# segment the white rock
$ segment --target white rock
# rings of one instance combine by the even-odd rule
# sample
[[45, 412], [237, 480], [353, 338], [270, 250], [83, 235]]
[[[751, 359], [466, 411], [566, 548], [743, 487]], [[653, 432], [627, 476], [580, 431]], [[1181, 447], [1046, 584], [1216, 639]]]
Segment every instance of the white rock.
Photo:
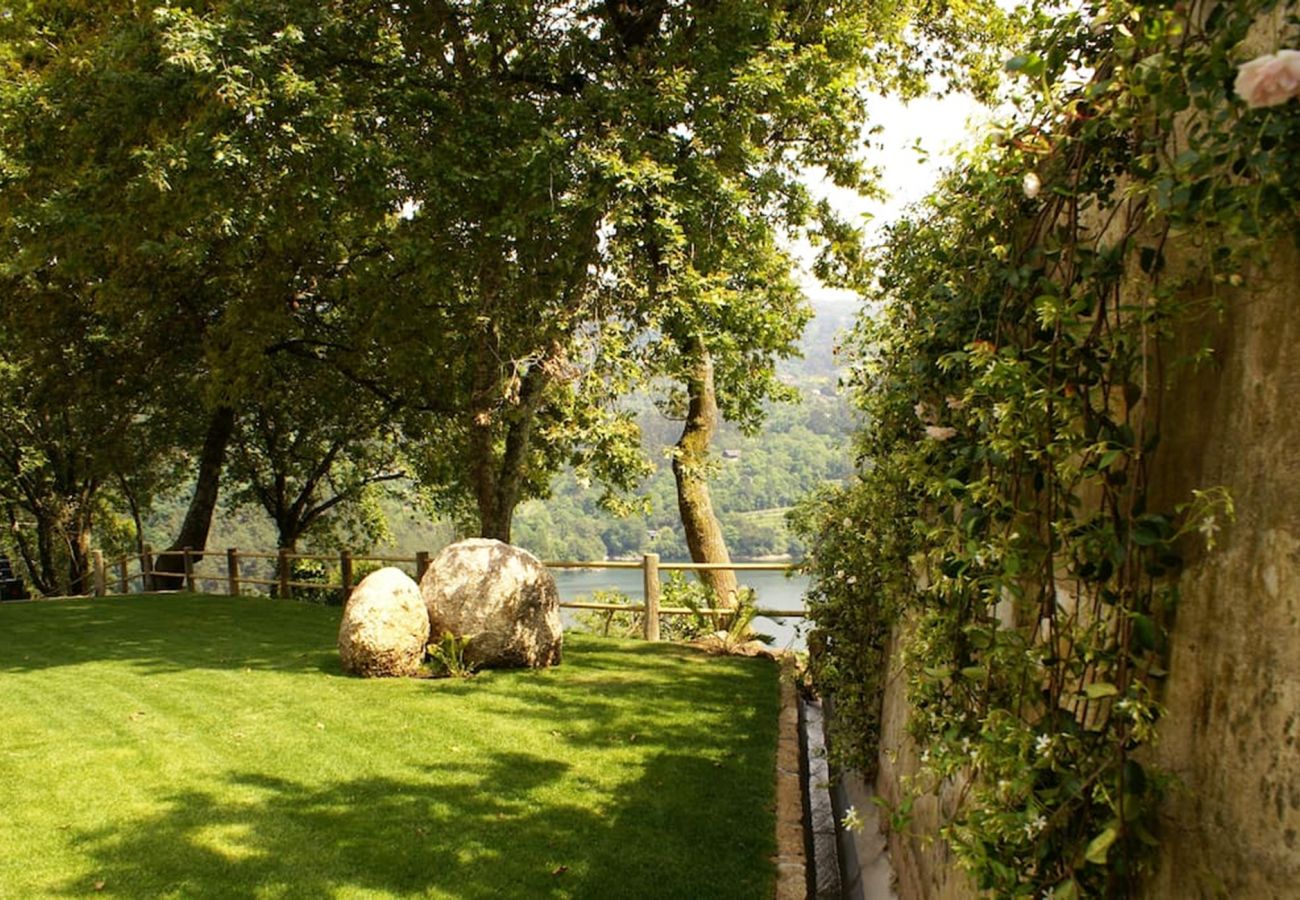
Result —
[[419, 586], [428, 611], [432, 639], [437, 642], [446, 631], [469, 641], [465, 651], [465, 662], [478, 667], [543, 667], [560, 663], [563, 637], [557, 586], [551, 573], [531, 553], [495, 540], [471, 539], [448, 546], [432, 561]]
[[371, 573], [354, 588], [345, 607], [339, 631], [338, 647], [344, 671], [367, 677], [406, 676], [418, 673], [426, 651], [429, 635], [428, 615], [417, 584], [397, 567], [387, 567]]

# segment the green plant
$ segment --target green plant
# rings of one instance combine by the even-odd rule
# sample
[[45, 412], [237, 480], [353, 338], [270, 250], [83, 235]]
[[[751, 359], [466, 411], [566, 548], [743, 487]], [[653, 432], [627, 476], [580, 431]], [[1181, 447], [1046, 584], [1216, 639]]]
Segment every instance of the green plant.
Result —
[[[908, 786], [911, 797], [948, 786], [956, 799], [942, 833], [979, 888], [995, 896], [1130, 896], [1154, 862], [1155, 813], [1170, 779], [1150, 765], [1171, 618], [1184, 559], [1232, 513], [1231, 497], [1214, 488], [1163, 508], [1150, 488], [1161, 437], [1153, 411], [1177, 374], [1198, 361], [1177, 342], [1265, 275], [1267, 255], [1277, 242], [1296, 238], [1300, 202], [1300, 104], [1250, 109], [1230, 93], [1236, 66], [1257, 53], [1242, 42], [1270, 2], [1187, 4], [1095, 0], [1073, 12], [1036, 15], [1030, 45], [1007, 66], [1021, 78], [1018, 117], [987, 137], [915, 215], [895, 226], [876, 258], [875, 314], [857, 327], [852, 385], [868, 425], [857, 439], [862, 468], [852, 485], [822, 493], [798, 514], [810, 549], [813, 678], [837, 698], [836, 744], [850, 760], [871, 769], [878, 747], [888, 641], [895, 626], [921, 768]], [[1289, 35], [1300, 32], [1294, 5], [1283, 16]]]
[[713, 638], [720, 648], [729, 650], [754, 640], [770, 644], [773, 637], [755, 632], [751, 624], [757, 616], [757, 597], [752, 588], [743, 587], [737, 592], [735, 608], [725, 613], [707, 611], [718, 608], [714, 594], [707, 585], [686, 577], [683, 573], [674, 572], [663, 585], [664, 606], [684, 606], [691, 611], [687, 616], [664, 617], [666, 633], [674, 640], [698, 640], [704, 638]]
[[[584, 610], [576, 616], [578, 624], [590, 633], [610, 636], [635, 637], [642, 633], [643, 615], [630, 609], [626, 611], [620, 610], [606, 609], [602, 610]], [[633, 601], [627, 594], [614, 590], [594, 590], [589, 597], [580, 597], [577, 599], [604, 604], [633, 606]]]
[[476, 666], [472, 663], [466, 661], [465, 654], [473, 636], [458, 636], [448, 631], [444, 631], [439, 641], [428, 645], [427, 650], [431, 667], [431, 673], [436, 677], [446, 677], [464, 679], [470, 678], [475, 674]]
[[321, 583], [321, 588], [295, 586], [291, 592], [293, 599], [304, 602], [335, 606], [342, 605], [344, 599], [340, 588], [329, 585], [333, 574], [328, 566], [320, 560], [308, 559], [292, 559], [290, 565], [290, 580], [294, 582], [309, 583]]
[[752, 588], [743, 587], [738, 591], [736, 608], [726, 620], [724, 643], [730, 648], [753, 641], [771, 645], [775, 639], [771, 636], [757, 632], [753, 627], [753, 622], [758, 615], [757, 596]]
[[716, 600], [708, 586], [682, 572], [673, 571], [661, 584], [661, 605], [667, 607], [683, 607], [689, 610], [689, 614], [665, 616], [661, 617], [661, 635], [668, 640], [685, 641], [696, 640], [714, 632], [719, 626], [717, 616], [703, 611], [714, 608]]

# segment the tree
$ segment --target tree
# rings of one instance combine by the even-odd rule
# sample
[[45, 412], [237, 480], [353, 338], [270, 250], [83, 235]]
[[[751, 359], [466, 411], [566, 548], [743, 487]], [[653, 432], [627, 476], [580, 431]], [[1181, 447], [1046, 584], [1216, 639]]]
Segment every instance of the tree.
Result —
[[917, 86], [925, 75], [903, 37], [910, 22], [925, 36], [944, 38], [947, 20], [988, 3], [753, 2], [693, 3], [511, 0], [373, 4], [359, 0], [218, 0], [190, 9], [168, 4], [51, 0], [5, 18], [18, 75], [3, 91], [0, 232], [12, 254], [4, 288], [32, 292], [34, 283], [56, 280], [75, 304], [110, 333], [133, 336], [158, 361], [159, 393], [128, 367], [117, 373], [127, 394], [146, 401], [152, 429], [196, 458], [200, 477], [178, 546], [204, 541], [228, 441], [264, 375], [280, 356], [329, 367], [342, 383], [401, 417], [402, 437], [426, 486], [449, 508], [469, 510], [479, 533], [508, 540], [515, 506], [546, 491], [553, 474], [568, 464], [619, 492], [632, 488], [646, 469], [632, 418], [615, 401], [655, 371], [677, 377], [710, 361], [720, 410], [744, 418], [776, 391], [771, 361], [788, 352], [800, 315], [778, 235], [812, 231], [831, 249], [853, 246], [852, 233], [814, 203], [800, 181], [807, 166], [819, 166], [841, 185], [867, 183], [854, 151], [865, 101], [857, 85], [866, 76]]
[[70, 303], [57, 285], [47, 284], [24, 293], [23, 299], [38, 307], [25, 312], [40, 323], [40, 329], [16, 328], [16, 304], [6, 304], [0, 314], [0, 429], [0, 499], [11, 537], [35, 587], [44, 594], [87, 593], [90, 587], [91, 530], [101, 493], [117, 472], [142, 469], [156, 463], [155, 448], [144, 424], [131, 415], [129, 400], [114, 376], [124, 366], [144, 365], [129, 346], [95, 331], [95, 324]]
[[275, 359], [264, 385], [249, 402], [233, 439], [231, 473], [237, 488], [231, 495], [232, 504], [252, 502], [265, 510], [277, 527], [279, 548], [295, 550], [302, 536], [324, 532], [331, 523], [337, 524], [341, 513], [365, 514], [371, 487], [405, 477], [398, 465], [398, 453], [390, 421], [392, 409], [383, 405], [349, 402], [348, 389], [331, 369], [291, 357]]
[[[800, 2], [786, 4], [690, 5], [678, 10], [647, 3], [638, 14], [648, 36], [630, 60], [651, 88], [640, 94], [640, 151], [659, 177], [629, 220], [616, 223], [632, 239], [609, 241], [626, 254], [619, 261], [621, 283], [641, 286], [653, 319], [652, 370], [679, 384], [685, 395], [669, 404], [683, 411], [684, 426], [672, 456], [679, 508], [693, 560], [727, 563], [729, 554], [708, 492], [709, 447], [721, 416], [752, 430], [761, 422], [767, 402], [792, 396], [776, 377], [775, 361], [793, 354], [809, 312], [791, 278], [792, 260], [784, 248], [793, 237], [807, 237], [822, 247], [817, 273], [832, 283], [851, 284], [862, 277], [858, 231], [812, 198], [804, 183], [808, 169], [820, 170], [839, 187], [870, 192], [873, 176], [861, 158], [867, 88], [916, 92], [937, 66], [952, 74], [956, 59], [970, 65], [962, 80], [987, 85], [992, 62], [983, 52], [1005, 23], [992, 3], [894, 4]], [[703, 575], [722, 604], [733, 602], [736, 580], [729, 571]], [[917, 57], [915, 36], [926, 35], [931, 59]]]
[[[403, 176], [420, 208], [412, 227], [429, 230], [423, 259], [438, 273], [418, 279], [446, 299], [438, 305], [464, 343], [460, 353], [422, 369], [456, 391], [424, 406], [441, 424], [421, 471], [474, 511], [480, 534], [509, 539], [512, 510], [521, 499], [544, 492], [552, 472], [574, 461], [623, 488], [640, 472], [633, 428], [609, 406], [654, 364], [644, 351], [653, 345], [682, 374], [681, 359], [708, 353], [715, 371], [738, 376], [724, 386], [725, 404], [750, 405], [775, 390], [771, 360], [790, 350], [801, 316], [788, 289], [789, 260], [777, 249], [777, 233], [813, 229], [831, 248], [852, 247], [852, 232], [811, 199], [801, 180], [806, 167], [819, 166], [839, 184], [862, 187], [867, 181], [856, 151], [866, 101], [859, 85], [868, 76], [917, 88], [925, 78], [904, 38], [910, 25], [936, 38], [950, 26], [944, 17], [993, 4], [731, 3], [600, 2], [580, 5], [516, 2], [439, 4], [425, 11], [419, 54], [448, 91], [410, 115]], [[729, 285], [751, 271], [778, 276], [770, 291]], [[696, 303], [714, 303], [716, 310], [694, 313]]]
[[[147, 417], [154, 442], [195, 453], [199, 475], [188, 515], [173, 547], [203, 548], [235, 419], [269, 359], [310, 346], [324, 328], [346, 328], [347, 293], [369, 277], [368, 261], [381, 257], [397, 209], [374, 96], [386, 82], [393, 48], [384, 16], [351, 17], [358, 4], [261, 3], [230, 0], [194, 12], [160, 4], [54, 2], [11, 11], [4, 23], [17, 72], [3, 94], [4, 181], [0, 186], [0, 230], [10, 250], [3, 285], [14, 301], [14, 333], [60, 340], [32, 314], [39, 291], [57, 285], [60, 298], [104, 333], [137, 343], [149, 369], [124, 363], [110, 373], [132, 415]], [[180, 567], [180, 558], [163, 556], [158, 567]]]

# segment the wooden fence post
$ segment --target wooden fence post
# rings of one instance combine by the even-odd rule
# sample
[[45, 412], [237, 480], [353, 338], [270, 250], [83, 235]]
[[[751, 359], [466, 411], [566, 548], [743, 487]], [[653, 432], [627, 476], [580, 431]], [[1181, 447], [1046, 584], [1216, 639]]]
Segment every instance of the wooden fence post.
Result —
[[648, 641], [660, 641], [659, 611], [660, 603], [659, 556], [655, 553], [645, 553], [643, 557], [643, 578], [645, 603], [644, 618], [644, 638]]
[[140, 558], [141, 578], [141, 588], [142, 592], [146, 592], [152, 589], [153, 585], [153, 561], [152, 548], [150, 544], [146, 543], [143, 546]]
[[418, 584], [422, 579], [429, 566], [430, 560], [430, 555], [428, 551], [418, 551], [416, 555], [416, 575], [415, 579]]
[[350, 550], [344, 549], [340, 551], [340, 574], [342, 589], [342, 597], [344, 604], [349, 597], [353, 584], [352, 554]]
[[279, 599], [287, 599], [291, 596], [289, 583], [290, 577], [290, 568], [289, 551], [285, 548], [279, 548], [277, 560], [278, 578], [278, 595]]
[[102, 550], [97, 549], [92, 551], [92, 556], [94, 575], [94, 595], [101, 598], [107, 594], [107, 576], [104, 556]]
[[182, 550], [183, 558], [183, 564], [187, 590], [192, 593], [196, 592], [197, 586], [194, 570], [194, 564], [190, 549], [186, 548]]
[[226, 553], [227, 559], [228, 593], [232, 596], [239, 596], [240, 592], [240, 577], [238, 553], [237, 548], [228, 548]]
[[123, 555], [118, 561], [119, 589], [120, 593], [124, 595], [130, 593], [129, 582], [129, 556]]

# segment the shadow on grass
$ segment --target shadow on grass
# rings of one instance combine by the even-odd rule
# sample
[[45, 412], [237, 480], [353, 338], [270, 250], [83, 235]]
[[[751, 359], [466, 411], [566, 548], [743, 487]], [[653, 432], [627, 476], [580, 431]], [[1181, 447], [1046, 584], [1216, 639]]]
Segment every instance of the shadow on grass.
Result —
[[[566, 648], [566, 664], [548, 672], [491, 672], [471, 681], [427, 683], [428, 690], [390, 692], [364, 680], [331, 681], [355, 748], [399, 721], [493, 733], [494, 723], [509, 723], [487, 753], [461, 756], [445, 739], [423, 759], [390, 741], [374, 760], [360, 753], [343, 777], [329, 764], [286, 765], [274, 777], [240, 757], [227, 759], [222, 775], [199, 775], [199, 779], [156, 786], [156, 813], [69, 835], [81, 875], [51, 889], [66, 896], [90, 894], [101, 881], [104, 894], [123, 897], [329, 897], [354, 893], [461, 897], [746, 898], [770, 894], [773, 827], [771, 812], [776, 710], [775, 673], [769, 663], [709, 658], [687, 648], [582, 638]], [[86, 662], [119, 662], [134, 674], [251, 667], [310, 677], [340, 674], [333, 645], [338, 610], [265, 600], [177, 596], [0, 607], [0, 673], [36, 672]], [[317, 684], [295, 678], [278, 696], [316, 697]], [[87, 798], [111, 816], [112, 796]]]
[[19, 672], [105, 660], [129, 662], [151, 673], [201, 668], [220, 669], [268, 669], [342, 675], [335, 648], [340, 609], [293, 602], [216, 596], [167, 595], [111, 597], [97, 600], [56, 601], [0, 605], [0, 672]]
[[125, 827], [76, 835], [75, 844], [92, 868], [87, 876], [56, 888], [64, 896], [81, 896], [98, 890], [107, 895], [211, 897], [256, 896], [331, 897], [360, 891], [402, 896], [434, 894], [461, 898], [570, 896], [600, 898], [754, 898], [770, 892], [770, 844], [743, 808], [715, 804], [706, 786], [717, 781], [717, 769], [706, 759], [683, 753], [658, 753], [650, 758], [638, 778], [614, 796], [565, 793], [566, 764], [540, 757], [502, 751], [476, 762], [431, 766], [422, 779], [360, 778], [318, 788], [253, 774], [230, 777], [238, 802], [203, 791], [182, 792], [166, 798], [164, 812]]

